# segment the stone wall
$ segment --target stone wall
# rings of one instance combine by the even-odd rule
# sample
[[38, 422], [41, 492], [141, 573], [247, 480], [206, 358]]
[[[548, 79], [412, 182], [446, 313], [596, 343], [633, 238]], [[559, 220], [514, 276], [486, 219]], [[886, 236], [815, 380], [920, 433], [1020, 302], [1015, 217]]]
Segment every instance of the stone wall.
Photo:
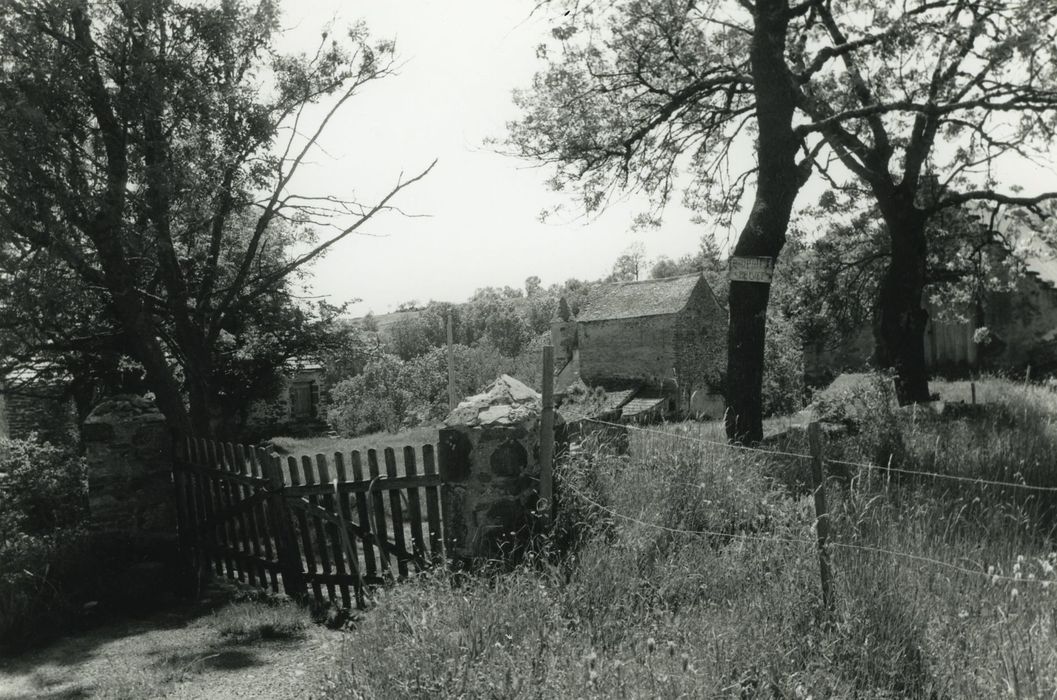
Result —
[[72, 400], [64, 398], [59, 392], [52, 396], [14, 393], [0, 393], [0, 437], [15, 439], [27, 439], [30, 435], [36, 433], [38, 439], [62, 446], [75, 447], [79, 441], [76, 409]]
[[727, 346], [727, 324], [726, 311], [721, 307], [706, 283], [702, 282], [696, 286], [685, 309], [676, 316], [674, 338], [676, 379], [678, 384], [680, 408], [688, 408], [694, 392], [703, 390], [711, 394], [720, 394], [723, 389], [723, 380], [726, 370]]
[[676, 317], [672, 315], [656, 315], [647, 317], [581, 322], [578, 329], [580, 356], [580, 376], [588, 386], [600, 385], [604, 380], [623, 379], [642, 379], [658, 385], [670, 377], [675, 366], [674, 338]]

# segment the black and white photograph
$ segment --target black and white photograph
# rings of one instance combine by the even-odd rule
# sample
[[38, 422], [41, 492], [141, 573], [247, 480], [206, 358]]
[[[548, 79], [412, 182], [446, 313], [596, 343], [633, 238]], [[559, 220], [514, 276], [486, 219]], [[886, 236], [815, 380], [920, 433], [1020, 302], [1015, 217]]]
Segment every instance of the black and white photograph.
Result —
[[0, 700], [293, 699], [1057, 699], [1057, 0], [0, 0]]

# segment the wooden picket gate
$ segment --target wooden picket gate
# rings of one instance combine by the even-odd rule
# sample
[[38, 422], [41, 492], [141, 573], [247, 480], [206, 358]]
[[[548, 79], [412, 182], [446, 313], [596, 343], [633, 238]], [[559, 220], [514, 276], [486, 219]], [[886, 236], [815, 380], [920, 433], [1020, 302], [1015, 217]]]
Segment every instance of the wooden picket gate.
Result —
[[443, 561], [439, 477], [433, 445], [403, 448], [400, 463], [392, 447], [382, 450], [384, 465], [379, 465], [379, 450], [341, 454], [281, 458], [263, 449], [187, 437], [177, 442], [174, 471], [181, 541], [185, 554], [198, 566], [235, 580], [301, 598], [311, 595], [317, 603], [364, 607], [365, 587], [407, 577], [412, 569], [421, 572]]

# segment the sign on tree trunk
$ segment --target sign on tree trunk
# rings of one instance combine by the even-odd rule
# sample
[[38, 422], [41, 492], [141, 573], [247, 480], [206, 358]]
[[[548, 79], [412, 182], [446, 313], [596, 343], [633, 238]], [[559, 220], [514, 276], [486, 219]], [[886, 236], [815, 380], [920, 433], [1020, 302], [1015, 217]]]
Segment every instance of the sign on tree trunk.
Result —
[[756, 282], [770, 284], [772, 280], [774, 267], [774, 257], [739, 257], [733, 256], [729, 258], [728, 277], [730, 281]]

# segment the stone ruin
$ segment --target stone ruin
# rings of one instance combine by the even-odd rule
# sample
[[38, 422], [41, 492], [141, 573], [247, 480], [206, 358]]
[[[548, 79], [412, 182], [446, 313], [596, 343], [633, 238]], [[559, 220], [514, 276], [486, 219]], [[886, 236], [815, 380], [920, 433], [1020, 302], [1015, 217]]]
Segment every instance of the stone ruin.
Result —
[[[502, 375], [482, 393], [465, 399], [449, 414], [439, 436], [440, 472], [445, 484], [442, 492], [446, 546], [450, 560], [464, 564], [499, 558], [524, 540], [531, 530], [537, 503], [540, 472], [539, 447], [542, 398], [536, 391], [508, 375]], [[555, 412], [555, 434], [560, 435], [562, 418]]]

